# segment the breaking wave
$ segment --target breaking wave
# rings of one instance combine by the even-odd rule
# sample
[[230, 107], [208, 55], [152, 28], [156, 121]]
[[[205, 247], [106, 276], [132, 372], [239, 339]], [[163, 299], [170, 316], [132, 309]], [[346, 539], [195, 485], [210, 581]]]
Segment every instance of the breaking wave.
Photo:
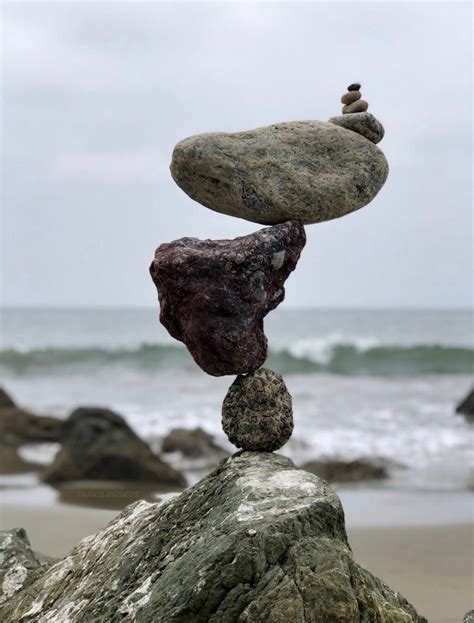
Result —
[[[359, 339], [339, 341], [328, 338], [324, 340], [306, 340], [278, 350], [270, 350], [266, 366], [282, 373], [315, 373], [320, 372], [347, 375], [400, 376], [411, 375], [472, 373], [474, 369], [474, 348], [433, 344], [405, 345], [380, 344], [370, 339]], [[134, 348], [105, 348], [99, 347], [34, 349], [25, 351], [10, 349], [0, 351], [0, 367], [19, 373], [24, 372], [54, 370], [63, 368], [69, 370], [79, 367], [91, 370], [105, 366], [139, 367], [147, 369], [186, 368], [195, 369], [192, 360], [185, 348], [179, 345], [159, 345], [143, 344]]]

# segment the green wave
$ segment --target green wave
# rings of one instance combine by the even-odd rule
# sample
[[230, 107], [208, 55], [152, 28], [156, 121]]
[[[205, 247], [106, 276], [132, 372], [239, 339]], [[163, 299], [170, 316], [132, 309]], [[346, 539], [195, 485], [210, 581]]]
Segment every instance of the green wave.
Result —
[[[474, 372], [474, 349], [461, 347], [431, 344], [407, 346], [380, 345], [365, 349], [361, 349], [351, 343], [341, 343], [333, 345], [322, 361], [316, 356], [299, 357], [287, 350], [271, 351], [265, 365], [282, 373], [333, 373], [345, 375], [366, 375], [397, 376], [435, 374], [465, 374]], [[131, 366], [150, 369], [193, 367], [192, 359], [184, 347], [171, 345], [154, 345], [144, 344], [136, 348], [119, 348], [111, 349], [95, 347], [83, 348], [58, 348], [36, 349], [24, 352], [18, 350], [10, 349], [0, 351], [0, 367], [19, 373], [23, 372], [60, 369], [84, 368], [92, 370], [110, 365], [127, 367]]]

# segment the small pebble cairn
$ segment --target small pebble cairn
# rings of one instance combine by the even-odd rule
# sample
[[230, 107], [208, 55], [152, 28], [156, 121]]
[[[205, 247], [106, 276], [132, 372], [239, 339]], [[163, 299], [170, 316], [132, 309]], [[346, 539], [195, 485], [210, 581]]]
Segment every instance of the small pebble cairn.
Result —
[[361, 84], [357, 83], [352, 83], [354, 84], [349, 85], [345, 94], [341, 96], [341, 101], [343, 105], [342, 110], [343, 115], [344, 114], [366, 112], [368, 109], [368, 104], [366, 101], [361, 99], [361, 94], [360, 90]]
[[[160, 320], [172, 337], [184, 343], [200, 369], [213, 376], [237, 375], [222, 404], [222, 426], [230, 441], [237, 447], [248, 451], [273, 452], [288, 442], [293, 430], [292, 400], [281, 375], [262, 367], [267, 357], [267, 339], [264, 333], [264, 317], [283, 301], [285, 294], [284, 283], [296, 266], [306, 241], [305, 225], [343, 216], [371, 201], [383, 185], [388, 173], [388, 165], [382, 152], [374, 146], [383, 136], [383, 126], [367, 111], [368, 103], [361, 99], [360, 84], [353, 83], [342, 97], [343, 115], [324, 121], [287, 122], [235, 134], [213, 133], [186, 138], [175, 147], [170, 169], [174, 180], [193, 200], [215, 211], [270, 226], [232, 240], [203, 240], [187, 237], [158, 246], [149, 271], [158, 292]], [[328, 171], [332, 171], [328, 185]]]

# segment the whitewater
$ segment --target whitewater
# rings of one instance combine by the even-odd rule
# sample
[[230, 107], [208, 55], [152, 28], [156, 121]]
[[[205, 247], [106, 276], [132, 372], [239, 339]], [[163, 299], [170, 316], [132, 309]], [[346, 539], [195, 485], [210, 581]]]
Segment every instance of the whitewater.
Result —
[[[474, 353], [472, 315], [469, 311], [325, 310], [278, 309], [266, 319], [265, 327], [269, 342], [269, 356], [265, 365], [285, 375], [285, 380], [293, 398], [295, 425], [294, 435], [284, 450], [298, 464], [318, 457], [381, 457], [397, 463], [393, 478], [382, 486], [434, 490], [461, 490], [470, 484], [473, 440], [472, 429], [462, 417], [454, 414], [455, 406], [473, 383]], [[78, 405], [101, 405], [116, 409], [144, 437], [158, 449], [161, 437], [174, 427], [203, 427], [231, 452], [220, 427], [220, 407], [232, 377], [211, 378], [199, 369], [183, 346], [170, 338], [159, 323], [157, 311], [148, 309], [2, 310], [0, 357], [0, 381], [21, 405], [42, 413], [65, 417]], [[26, 448], [30, 458], [47, 460], [54, 448]]]

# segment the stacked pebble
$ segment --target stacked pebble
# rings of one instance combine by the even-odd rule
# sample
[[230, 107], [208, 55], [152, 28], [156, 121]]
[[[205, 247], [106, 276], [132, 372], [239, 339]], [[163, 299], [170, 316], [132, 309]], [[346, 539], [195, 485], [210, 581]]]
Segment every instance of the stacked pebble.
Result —
[[216, 376], [231, 374], [237, 375], [224, 400], [222, 411], [223, 429], [232, 443], [243, 450], [270, 452], [287, 443], [293, 431], [292, 400], [281, 375], [261, 367], [267, 357], [267, 341], [263, 329], [263, 318], [284, 299], [284, 282], [295, 268], [306, 241], [304, 225], [341, 217], [369, 203], [383, 186], [388, 173], [388, 165], [382, 152], [373, 145], [383, 137], [383, 126], [367, 110], [369, 104], [361, 99], [360, 84], [351, 84], [342, 99], [344, 113], [366, 113], [331, 119], [328, 123], [316, 121], [290, 122], [233, 134], [218, 133], [200, 135], [183, 140], [174, 148], [171, 170], [174, 180], [194, 200], [215, 211], [271, 226], [233, 240], [203, 240], [184, 238], [161, 245], [156, 251], [150, 270], [160, 301], [160, 320], [172, 336], [185, 344], [198, 365], [207, 373]]
[[364, 112], [368, 110], [368, 103], [364, 100], [361, 99], [361, 94], [360, 90], [361, 84], [357, 83], [352, 83], [354, 84], [349, 85], [345, 94], [341, 97], [341, 101], [343, 105], [342, 112], [344, 114]]

